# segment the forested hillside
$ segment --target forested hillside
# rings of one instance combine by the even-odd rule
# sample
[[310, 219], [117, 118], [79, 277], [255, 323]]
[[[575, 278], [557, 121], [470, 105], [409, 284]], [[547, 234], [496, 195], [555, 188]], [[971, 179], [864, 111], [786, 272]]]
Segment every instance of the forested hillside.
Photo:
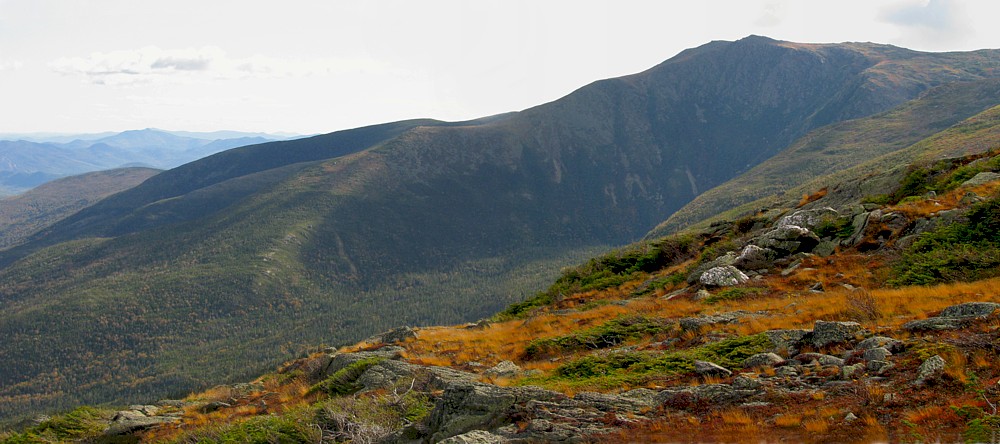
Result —
[[[9, 363], [0, 373], [0, 414], [6, 416], [85, 403], [164, 396], [250, 375], [320, 344], [342, 345], [394, 326], [455, 323], [487, 316], [547, 285], [563, 267], [611, 247], [635, 241], [701, 193], [732, 178], [789, 147], [814, 128], [889, 110], [947, 82], [986, 80], [1000, 75], [997, 51], [932, 54], [873, 44], [807, 45], [750, 37], [734, 42], [715, 42], [684, 52], [641, 74], [595, 82], [557, 101], [520, 112], [467, 122], [406, 121], [230, 150], [163, 173], [66, 218], [0, 255], [0, 336], [0, 361]], [[927, 120], [943, 126], [989, 106], [986, 99]]]

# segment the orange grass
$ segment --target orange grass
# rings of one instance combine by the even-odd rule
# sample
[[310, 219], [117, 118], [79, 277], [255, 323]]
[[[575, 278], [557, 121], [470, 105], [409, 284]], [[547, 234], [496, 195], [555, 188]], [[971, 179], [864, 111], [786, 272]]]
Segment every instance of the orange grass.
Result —
[[945, 414], [945, 408], [938, 406], [925, 406], [927, 407], [922, 407], [909, 411], [904, 414], [904, 418], [908, 421], [915, 424], [922, 424], [935, 419], [939, 418]]
[[967, 193], [972, 192], [980, 196], [990, 196], [1000, 191], [1000, 181], [996, 181], [973, 187], [960, 187], [932, 199], [925, 199], [914, 202], [910, 202], [889, 208], [890, 211], [896, 211], [902, 213], [911, 218], [918, 218], [927, 217], [935, 213], [960, 207], [961, 205], [960, 201]]
[[805, 430], [810, 433], [826, 433], [829, 429], [829, 424], [825, 418], [811, 418], [803, 421], [802, 425]]
[[802, 416], [797, 414], [793, 414], [788, 414], [780, 415], [775, 418], [775, 424], [777, 427], [788, 428], [792, 428], [799, 427], [802, 422]]

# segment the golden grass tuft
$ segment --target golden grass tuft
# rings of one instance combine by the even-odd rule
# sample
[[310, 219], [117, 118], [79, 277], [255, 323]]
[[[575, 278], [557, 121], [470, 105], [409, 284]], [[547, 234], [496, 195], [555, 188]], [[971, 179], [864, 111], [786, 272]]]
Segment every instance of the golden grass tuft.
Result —
[[805, 430], [810, 433], [826, 433], [829, 429], [829, 424], [825, 418], [810, 418], [803, 421], [802, 425]]
[[789, 413], [789, 414], [780, 415], [775, 418], [775, 426], [783, 428], [794, 428], [799, 427], [802, 423], [802, 416], [798, 414]]
[[903, 416], [908, 421], [915, 424], [923, 424], [928, 422], [928, 421], [942, 417], [945, 412], [945, 408], [938, 406], [925, 406], [906, 412]]

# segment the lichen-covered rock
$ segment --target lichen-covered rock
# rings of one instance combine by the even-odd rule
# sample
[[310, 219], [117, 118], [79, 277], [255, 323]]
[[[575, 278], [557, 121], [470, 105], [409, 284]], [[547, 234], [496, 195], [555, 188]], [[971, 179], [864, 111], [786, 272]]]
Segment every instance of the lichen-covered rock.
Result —
[[887, 348], [881, 347], [877, 347], [864, 350], [862, 355], [862, 359], [866, 361], [877, 360], [884, 361], [888, 359], [892, 354]]
[[902, 341], [893, 338], [882, 336], [873, 336], [860, 342], [855, 346], [855, 350], [862, 351], [868, 350], [873, 348], [882, 347], [889, 351], [891, 353], [899, 353], [903, 351], [904, 345]]
[[840, 213], [832, 208], [827, 207], [819, 208], [805, 210], [798, 210], [789, 215], [783, 217], [776, 223], [776, 227], [795, 226], [805, 228], [810, 230], [814, 229], [823, 221], [833, 218], [839, 217]]
[[480, 383], [468, 383], [449, 386], [437, 401], [428, 421], [430, 442], [436, 442], [477, 429], [491, 429], [510, 422], [516, 404], [530, 401], [539, 402], [553, 402], [564, 401], [568, 399], [564, 394], [535, 387], [501, 387]]
[[375, 335], [367, 339], [366, 342], [373, 344], [393, 344], [404, 341], [411, 338], [416, 338], [418, 333], [412, 328], [407, 326], [403, 326]]
[[735, 377], [732, 383], [732, 388], [739, 390], [758, 390], [762, 388], [762, 383], [758, 379], [752, 378], [744, 375], [740, 375]]
[[695, 360], [693, 364], [695, 373], [704, 376], [710, 376], [727, 377], [732, 375], [731, 371], [714, 363], [705, 361]]
[[950, 306], [946, 308], [940, 313], [939, 317], [955, 317], [959, 318], [978, 317], [986, 317], [995, 313], [1000, 306], [1000, 304], [991, 302], [971, 302]]
[[943, 374], [945, 367], [945, 361], [940, 355], [936, 355], [929, 358], [922, 363], [918, 369], [917, 379], [913, 383], [917, 385], [922, 385], [939, 377]]
[[756, 394], [758, 390], [742, 390], [726, 384], [706, 384], [698, 386], [668, 389], [660, 392], [656, 397], [658, 404], [672, 408], [683, 409], [700, 404], [711, 405], [719, 405], [737, 402]]
[[499, 363], [495, 366], [489, 369], [484, 372], [487, 376], [507, 378], [512, 378], [517, 376], [522, 372], [521, 368], [511, 361], [506, 360]]
[[787, 362], [782, 357], [774, 353], [769, 352], [767, 353], [761, 353], [753, 355], [745, 359], [742, 364], [744, 368], [772, 367], [781, 365]]
[[961, 186], [976, 186], [1000, 180], [1000, 173], [990, 172], [980, 172], [970, 179], [964, 182], [963, 182]]
[[649, 389], [640, 388], [617, 394], [610, 394], [594, 392], [582, 392], [575, 395], [573, 399], [594, 407], [603, 411], [616, 411], [636, 413], [655, 406], [657, 392]]
[[376, 358], [395, 360], [400, 359], [405, 349], [397, 346], [388, 346], [372, 351], [366, 351], [350, 353], [335, 353], [329, 356], [329, 362], [326, 362], [319, 373], [319, 378], [324, 378], [335, 373], [351, 364], [362, 360]]
[[877, 210], [874, 212], [865, 212], [855, 215], [852, 221], [852, 228], [853, 230], [851, 236], [841, 241], [841, 245], [848, 247], [852, 247], [858, 245], [864, 237], [865, 231], [873, 214], [877, 212], [874, 216], [879, 218], [882, 214]]
[[708, 270], [701, 274], [699, 278], [700, 283], [707, 286], [715, 286], [719, 287], [726, 286], [733, 286], [745, 283], [750, 280], [748, 276], [734, 266], [728, 265], [727, 266], [715, 267]]
[[361, 388], [359, 392], [366, 392], [379, 389], [393, 387], [399, 381], [404, 379], [411, 380], [415, 377], [418, 367], [411, 364], [400, 361], [390, 360], [385, 360], [369, 367], [360, 375], [354, 383]]
[[773, 266], [774, 259], [777, 257], [777, 253], [773, 250], [767, 248], [763, 248], [752, 244], [744, 247], [739, 254], [732, 265], [741, 270], [756, 270], [767, 269]]
[[[126, 435], [144, 430], [164, 424], [177, 422], [181, 419], [176, 416], [158, 415], [162, 409], [155, 406], [149, 405], [136, 405], [128, 407], [130, 409], [117, 412], [111, 419], [103, 434], [107, 436]], [[229, 404], [220, 403], [223, 407]]]
[[775, 346], [772, 351], [779, 354], [784, 354], [787, 356], [793, 356], [798, 354], [804, 340], [812, 333], [807, 330], [793, 329], [780, 329], [776, 330], [771, 330], [764, 332]]
[[845, 362], [844, 359], [829, 355], [818, 353], [803, 353], [795, 356], [793, 359], [805, 365], [809, 365], [818, 364], [822, 366], [843, 366]]
[[841, 368], [842, 372], [841, 377], [844, 379], [851, 379], [859, 376], [863, 374], [866, 368], [865, 364], [858, 363], [853, 365], [846, 365]]
[[755, 245], [776, 251], [781, 256], [786, 256], [801, 252], [808, 252], [818, 245], [820, 240], [816, 235], [806, 228], [792, 225], [788, 225], [773, 229], [753, 241]]
[[812, 334], [812, 342], [815, 347], [819, 348], [834, 344], [848, 342], [853, 342], [863, 335], [864, 329], [858, 322], [852, 322], [824, 321], [820, 320], [815, 322]]
[[932, 317], [926, 319], [910, 321], [902, 325], [903, 329], [910, 331], [932, 331], [953, 330], [962, 329], [972, 324], [973, 318], [941, 317]]
[[481, 430], [474, 430], [472, 431], [448, 438], [440, 442], [440, 444], [500, 444], [510, 442], [505, 438], [487, 431]]
[[737, 258], [737, 254], [733, 252], [727, 252], [722, 256], [700, 265], [691, 272], [686, 279], [686, 282], [690, 285], [700, 282], [700, 278], [705, 272], [713, 268], [733, 265]]
[[206, 414], [217, 411], [221, 409], [231, 407], [231, 405], [227, 403], [219, 401], [213, 401], [202, 406], [198, 409], [200, 413]]
[[895, 365], [888, 361], [878, 360], [872, 360], [867, 362], [866, 366], [869, 372], [879, 375], [881, 375], [885, 373]]

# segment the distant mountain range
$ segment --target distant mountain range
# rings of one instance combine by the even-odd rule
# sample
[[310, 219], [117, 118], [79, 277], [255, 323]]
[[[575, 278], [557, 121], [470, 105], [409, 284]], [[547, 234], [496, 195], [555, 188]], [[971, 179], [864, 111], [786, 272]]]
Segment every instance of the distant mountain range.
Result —
[[[560, 268], [615, 246], [635, 241], [700, 195], [787, 153], [793, 175], [766, 193], [790, 190], [817, 175], [857, 166], [856, 157], [882, 156], [999, 104], [1000, 50], [934, 54], [869, 43], [798, 44], [754, 36], [732, 42], [717, 41], [684, 52], [643, 73], [592, 83], [559, 100], [523, 111], [466, 122], [412, 120], [227, 150], [155, 175], [137, 186], [103, 199], [0, 252], [0, 363], [0, 415], [86, 403], [172, 395], [211, 383], [251, 376], [270, 365], [320, 343], [343, 344], [398, 325], [458, 323], [486, 316], [550, 283]], [[901, 143], [884, 143], [869, 152], [867, 142], [849, 146], [843, 142], [884, 122], [897, 122], [896, 134], [918, 133]], [[733, 201], [715, 200], [710, 205], [725, 210], [760, 196], [737, 187]], [[809, 171], [811, 151], [822, 161], [823, 171]], [[758, 176], [748, 186], [768, 185], [773, 178]], [[936, 114], [918, 119], [903, 108]], [[941, 94], [958, 98], [919, 103]], [[824, 153], [829, 144], [852, 150]], [[93, 142], [98, 152], [111, 144]], [[684, 219], [676, 227], [698, 222]]]
[[214, 153], [235, 147], [286, 139], [290, 137], [257, 133], [244, 133], [229, 131], [209, 133], [175, 132], [152, 129], [85, 135], [0, 135], [0, 195], [16, 194], [56, 178], [89, 172], [129, 166], [141, 166], [160, 169], [169, 169]]

